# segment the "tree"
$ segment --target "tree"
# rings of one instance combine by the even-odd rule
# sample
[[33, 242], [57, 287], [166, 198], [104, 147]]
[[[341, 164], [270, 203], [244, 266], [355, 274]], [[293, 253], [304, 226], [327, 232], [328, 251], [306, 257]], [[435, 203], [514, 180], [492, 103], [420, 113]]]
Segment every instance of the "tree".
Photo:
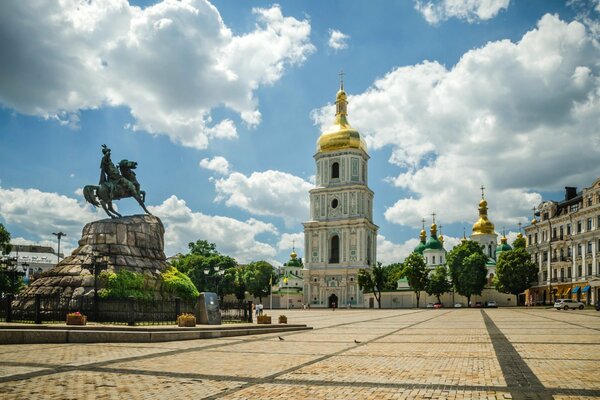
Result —
[[0, 252], [2, 255], [6, 255], [10, 253], [11, 249], [10, 240], [11, 237], [10, 234], [0, 222]]
[[385, 290], [389, 290], [393, 291], [397, 290], [398, 280], [402, 278], [401, 274], [403, 266], [403, 263], [394, 263], [385, 267], [386, 271], [386, 281], [384, 287]]
[[526, 241], [524, 237], [517, 237], [514, 241], [512, 245], [513, 249], [520, 248], [521, 248], [525, 249], [526, 245]]
[[278, 277], [276, 272], [271, 264], [265, 261], [250, 262], [246, 267], [243, 275], [243, 279], [247, 287], [248, 292], [254, 297], [258, 297], [262, 304], [262, 298], [269, 295], [272, 285], [277, 284], [278, 280]]
[[471, 303], [470, 299], [473, 294], [480, 295], [486, 283], [487, 270], [486, 267], [487, 257], [483, 252], [479, 244], [473, 241], [467, 241], [455, 247], [448, 253], [447, 259], [450, 275], [452, 279], [452, 283], [457, 293], [467, 297], [469, 308]]
[[360, 269], [358, 273], [358, 283], [361, 290], [366, 293], [373, 293], [374, 296], [378, 303], [378, 308], [381, 308], [381, 291], [383, 290], [386, 283], [386, 268], [382, 266], [382, 262], [378, 262], [371, 270], [365, 269]]
[[448, 272], [446, 267], [442, 265], [436, 267], [434, 271], [431, 275], [427, 286], [426, 291], [429, 295], [435, 295], [439, 303], [441, 303], [440, 296], [450, 291], [452, 286], [448, 279]]
[[420, 292], [426, 289], [429, 281], [428, 274], [429, 271], [422, 255], [413, 251], [404, 261], [401, 276], [407, 279], [409, 285], [415, 294], [417, 301], [417, 308], [419, 308], [420, 296]]
[[163, 289], [168, 293], [177, 297], [189, 300], [197, 299], [199, 292], [189, 277], [179, 271], [175, 267], [171, 266], [161, 274], [163, 282]]
[[216, 249], [216, 245], [205, 240], [197, 240], [195, 243], [193, 242], [188, 243], [188, 247], [190, 250], [190, 254], [194, 254], [202, 256], [211, 256], [220, 254]]
[[497, 290], [504, 293], [510, 293], [516, 296], [523, 292], [537, 282], [537, 266], [531, 260], [530, 254], [523, 248], [518, 247], [508, 251], [502, 252], [499, 257], [496, 268], [496, 275], [494, 281]]

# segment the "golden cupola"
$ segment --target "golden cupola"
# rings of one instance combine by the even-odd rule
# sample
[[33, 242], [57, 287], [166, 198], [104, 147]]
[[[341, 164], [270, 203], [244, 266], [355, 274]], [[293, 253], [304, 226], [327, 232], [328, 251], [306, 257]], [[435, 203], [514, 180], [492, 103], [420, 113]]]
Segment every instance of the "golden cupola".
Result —
[[340, 80], [340, 87], [336, 97], [336, 109], [335, 120], [332, 126], [322, 133], [317, 142], [317, 152], [326, 152], [347, 149], [359, 149], [366, 152], [367, 148], [365, 143], [358, 131], [351, 127], [347, 119], [347, 97], [343, 85], [343, 80]]
[[482, 190], [482, 199], [479, 204], [479, 218], [477, 222], [473, 225], [472, 232], [473, 235], [481, 235], [494, 234], [495, 228], [493, 223], [488, 219], [487, 212], [488, 208], [487, 206], [487, 202], [484, 198], [483, 189]]

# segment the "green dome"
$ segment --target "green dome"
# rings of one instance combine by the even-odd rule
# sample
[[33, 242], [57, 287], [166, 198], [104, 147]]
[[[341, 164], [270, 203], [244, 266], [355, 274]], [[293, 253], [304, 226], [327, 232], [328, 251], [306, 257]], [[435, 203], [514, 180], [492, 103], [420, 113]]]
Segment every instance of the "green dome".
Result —
[[439, 250], [443, 250], [443, 244], [436, 238], [432, 236], [431, 236], [425, 245], [425, 249]]
[[496, 252], [497, 254], [501, 252], [506, 251], [512, 250], [511, 246], [507, 243], [500, 243], [496, 248]]
[[415, 247], [414, 252], [416, 252], [422, 255], [424, 250], [426, 249], [426, 244], [423, 242], [419, 242], [419, 244]]

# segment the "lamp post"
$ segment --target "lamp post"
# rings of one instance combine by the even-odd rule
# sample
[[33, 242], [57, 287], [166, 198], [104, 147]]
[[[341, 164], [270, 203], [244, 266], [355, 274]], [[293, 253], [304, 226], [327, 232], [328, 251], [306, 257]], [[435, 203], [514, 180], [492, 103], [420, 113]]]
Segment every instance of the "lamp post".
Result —
[[22, 262], [21, 265], [21, 266], [23, 270], [24, 276], [24, 280], [26, 277], [29, 284], [30, 279], [28, 275], [27, 270], [29, 266], [30, 265], [26, 262]]
[[60, 242], [62, 237], [67, 235], [61, 231], [57, 232], [59, 233], [51, 233], [56, 236], [57, 236], [58, 241], [58, 245], [57, 258], [58, 264], [60, 261]]
[[94, 284], [94, 298], [93, 303], [94, 321], [98, 322], [99, 313], [98, 300], [99, 299], [98, 292], [98, 278], [100, 270], [105, 270], [108, 266], [108, 261], [106, 256], [102, 256], [97, 254], [93, 254], [93, 262]]

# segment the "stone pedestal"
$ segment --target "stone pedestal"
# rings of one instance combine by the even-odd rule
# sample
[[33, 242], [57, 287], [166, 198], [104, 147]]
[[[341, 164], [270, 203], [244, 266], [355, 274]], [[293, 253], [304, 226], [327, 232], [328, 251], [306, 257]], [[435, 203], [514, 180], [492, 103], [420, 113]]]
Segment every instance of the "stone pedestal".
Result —
[[161, 298], [161, 282], [160, 275], [167, 267], [164, 251], [164, 228], [159, 218], [149, 215], [136, 215], [121, 218], [100, 220], [86, 224], [83, 230], [78, 248], [70, 256], [65, 258], [54, 268], [35, 281], [22, 292], [21, 296], [32, 296], [36, 294], [76, 298], [94, 295], [94, 255], [104, 256], [108, 261], [107, 266], [109, 271], [117, 272], [125, 269], [130, 271], [144, 274], [149, 284], [154, 287], [155, 298]]

